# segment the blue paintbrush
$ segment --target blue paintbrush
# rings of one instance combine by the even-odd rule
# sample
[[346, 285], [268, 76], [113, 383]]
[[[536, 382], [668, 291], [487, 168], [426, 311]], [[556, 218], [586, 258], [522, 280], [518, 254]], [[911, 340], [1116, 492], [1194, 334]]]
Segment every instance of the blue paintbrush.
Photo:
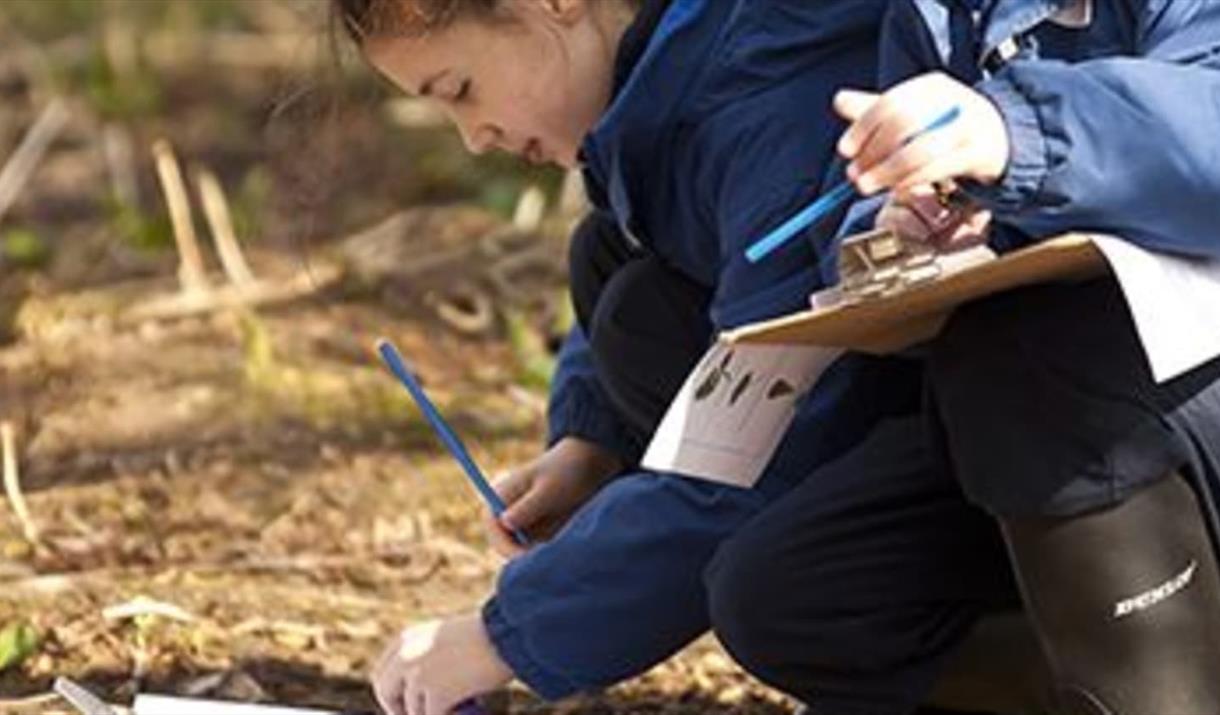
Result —
[[[469, 479], [497, 518], [508, 508], [485, 477], [457, 435], [447, 423], [426, 395], [418, 381], [406, 367], [396, 348], [386, 338], [377, 341], [377, 350], [389, 369], [408, 391], [435, 432], [455, 459], [462, 467]], [[514, 528], [512, 533], [515, 541], [522, 546], [528, 545], [528, 537], [519, 529]]]
[[[828, 191], [789, 219], [783, 224], [747, 248], [746, 253], [747, 260], [752, 263], [756, 263], [783, 245], [793, 237], [805, 229], [815, 224], [844, 203], [858, 195], [850, 181], [845, 180]], [[903, 141], [901, 145], [903, 148], [922, 136], [947, 126], [957, 120], [961, 112], [959, 106], [954, 106]]]

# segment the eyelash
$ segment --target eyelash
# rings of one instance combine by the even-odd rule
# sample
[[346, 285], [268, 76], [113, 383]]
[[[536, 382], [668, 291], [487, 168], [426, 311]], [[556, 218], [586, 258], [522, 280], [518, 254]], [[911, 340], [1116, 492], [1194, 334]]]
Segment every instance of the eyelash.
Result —
[[469, 97], [471, 86], [471, 81], [468, 79], [462, 82], [459, 89], [454, 96], [454, 101], [461, 101]]

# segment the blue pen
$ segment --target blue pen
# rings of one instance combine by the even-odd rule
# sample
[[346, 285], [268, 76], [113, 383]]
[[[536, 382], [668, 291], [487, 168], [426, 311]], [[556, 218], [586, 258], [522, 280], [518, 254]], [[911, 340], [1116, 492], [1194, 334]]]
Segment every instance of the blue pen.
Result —
[[[857, 195], [853, 185], [848, 181], [843, 181], [814, 201], [773, 231], [748, 247], [745, 254], [749, 262], [756, 263], [780, 247], [797, 234], [816, 223], [844, 203]], [[953, 106], [920, 130], [903, 140], [901, 147], [905, 147], [920, 137], [949, 125], [958, 119], [961, 113], [960, 107]]]
[[[406, 367], [396, 348], [386, 338], [377, 341], [377, 349], [389, 369], [408, 391], [433, 429], [451, 454], [461, 466], [494, 515], [498, 518], [508, 508], [484, 476], [461, 441], [426, 395], [418, 381]], [[529, 543], [528, 538], [520, 529], [513, 529], [513, 536], [518, 545], [524, 546]]]

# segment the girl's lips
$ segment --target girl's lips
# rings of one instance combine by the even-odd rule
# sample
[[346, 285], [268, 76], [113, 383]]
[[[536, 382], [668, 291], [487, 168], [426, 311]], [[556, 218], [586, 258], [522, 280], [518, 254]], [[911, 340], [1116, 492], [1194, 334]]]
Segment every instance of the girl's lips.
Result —
[[525, 158], [531, 163], [536, 165], [545, 163], [546, 158], [540, 143], [536, 140], [530, 140], [527, 145], [524, 154]]

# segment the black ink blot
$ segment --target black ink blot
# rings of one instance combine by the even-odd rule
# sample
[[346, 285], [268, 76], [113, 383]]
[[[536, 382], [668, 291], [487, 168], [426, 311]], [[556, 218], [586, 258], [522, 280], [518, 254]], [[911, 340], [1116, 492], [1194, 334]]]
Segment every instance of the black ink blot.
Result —
[[795, 388], [785, 380], [781, 378], [771, 385], [766, 396], [768, 400], [772, 400], [791, 395], [795, 393]]
[[752, 381], [753, 377], [753, 373], [747, 373], [738, 383], [734, 389], [730, 398], [730, 406], [734, 406], [744, 393]]

